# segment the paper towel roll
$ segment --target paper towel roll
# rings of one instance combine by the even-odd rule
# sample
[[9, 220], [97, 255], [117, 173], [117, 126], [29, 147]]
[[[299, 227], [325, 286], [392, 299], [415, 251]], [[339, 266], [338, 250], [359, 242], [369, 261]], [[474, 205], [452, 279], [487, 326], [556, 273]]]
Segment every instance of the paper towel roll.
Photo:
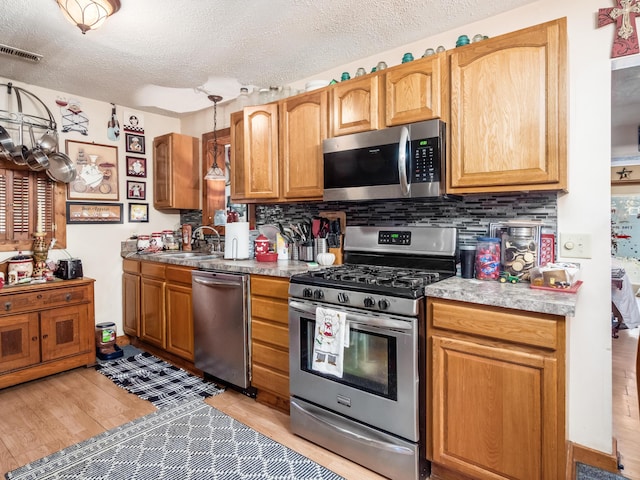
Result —
[[225, 225], [225, 246], [224, 259], [249, 259], [249, 222], [232, 222]]

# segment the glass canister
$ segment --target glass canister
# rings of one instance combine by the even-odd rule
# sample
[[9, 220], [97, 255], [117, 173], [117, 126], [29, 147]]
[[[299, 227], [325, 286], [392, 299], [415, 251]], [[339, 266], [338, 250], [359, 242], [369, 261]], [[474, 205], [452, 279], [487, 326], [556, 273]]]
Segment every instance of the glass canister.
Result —
[[137, 240], [137, 250], [139, 251], [143, 251], [149, 248], [150, 242], [150, 236], [145, 234], [146, 235], [138, 235]]
[[161, 232], [155, 232], [151, 234], [150, 245], [151, 249], [156, 250], [163, 250], [163, 236]]
[[475, 267], [475, 274], [477, 279], [486, 280], [495, 280], [499, 278], [500, 274], [500, 264], [501, 260], [500, 251], [500, 239], [492, 237], [479, 237], [476, 248]]
[[179, 243], [176, 235], [173, 230], [162, 230], [163, 246], [163, 250], [179, 250]]
[[538, 255], [538, 247], [534, 228], [528, 227], [510, 227], [502, 240], [502, 263], [505, 271], [514, 276], [523, 277], [535, 266]]

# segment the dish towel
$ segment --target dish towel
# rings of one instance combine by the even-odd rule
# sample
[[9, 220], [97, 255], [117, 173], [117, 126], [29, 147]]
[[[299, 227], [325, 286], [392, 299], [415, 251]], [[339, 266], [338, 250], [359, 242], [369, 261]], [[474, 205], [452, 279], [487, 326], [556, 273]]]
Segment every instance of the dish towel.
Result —
[[342, 378], [343, 374], [343, 364], [344, 348], [348, 348], [349, 344], [349, 331], [346, 320], [346, 313], [326, 308], [316, 307], [316, 320], [312, 368], [313, 370]]

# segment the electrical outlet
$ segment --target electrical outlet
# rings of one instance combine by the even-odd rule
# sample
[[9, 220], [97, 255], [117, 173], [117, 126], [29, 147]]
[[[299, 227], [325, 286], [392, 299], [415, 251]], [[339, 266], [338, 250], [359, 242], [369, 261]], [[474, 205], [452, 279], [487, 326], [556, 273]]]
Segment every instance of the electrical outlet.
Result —
[[578, 234], [560, 233], [560, 250], [559, 255], [560, 257], [583, 258], [591, 258], [591, 234]]

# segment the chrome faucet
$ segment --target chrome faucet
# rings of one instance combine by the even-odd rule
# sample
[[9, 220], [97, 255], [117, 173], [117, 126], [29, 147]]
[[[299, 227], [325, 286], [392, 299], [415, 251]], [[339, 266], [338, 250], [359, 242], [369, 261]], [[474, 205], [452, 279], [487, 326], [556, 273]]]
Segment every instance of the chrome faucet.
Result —
[[192, 240], [196, 239], [197, 235], [205, 229], [209, 229], [217, 235], [217, 243], [214, 250], [213, 248], [211, 252], [220, 252], [221, 250], [221, 239], [220, 235], [218, 231], [212, 227], [207, 225], [202, 225], [193, 230], [192, 236]]

